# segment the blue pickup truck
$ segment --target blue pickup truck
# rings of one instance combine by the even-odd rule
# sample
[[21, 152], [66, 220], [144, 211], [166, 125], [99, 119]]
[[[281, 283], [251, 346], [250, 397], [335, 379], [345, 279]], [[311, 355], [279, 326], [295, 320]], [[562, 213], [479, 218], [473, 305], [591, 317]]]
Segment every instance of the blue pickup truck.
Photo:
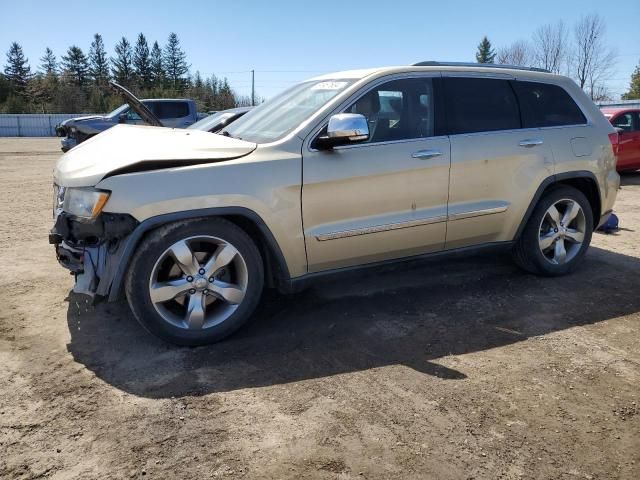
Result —
[[56, 126], [56, 135], [61, 138], [61, 148], [64, 153], [87, 139], [120, 123], [133, 124], [144, 124], [177, 128], [186, 128], [208, 115], [197, 113], [196, 103], [189, 99], [137, 99], [130, 91], [112, 81], [111, 88], [118, 92], [127, 102], [108, 114], [100, 116], [91, 116], [79, 117], [66, 120]]

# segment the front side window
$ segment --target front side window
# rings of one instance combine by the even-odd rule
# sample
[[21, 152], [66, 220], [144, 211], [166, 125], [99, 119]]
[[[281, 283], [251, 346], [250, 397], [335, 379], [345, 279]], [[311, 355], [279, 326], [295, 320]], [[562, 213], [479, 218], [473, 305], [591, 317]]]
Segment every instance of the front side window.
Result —
[[463, 77], [445, 77], [444, 81], [446, 86], [446, 111], [449, 134], [459, 134], [517, 129], [521, 128], [520, 117], [517, 101], [512, 88], [507, 80], [483, 78]]
[[563, 88], [557, 85], [539, 83], [535, 82], [516, 81], [512, 83], [519, 99], [522, 116], [523, 128], [534, 128], [585, 124], [586, 120], [580, 109], [575, 102]]
[[285, 136], [323, 107], [338, 94], [342, 92], [353, 83], [354, 79], [334, 79], [330, 80], [320, 80], [304, 82], [289, 89], [279, 95], [255, 108], [226, 128], [222, 133], [237, 138], [257, 143], [267, 143], [275, 141]]
[[377, 87], [363, 95], [346, 109], [344, 113], [357, 113], [366, 117], [369, 127], [369, 136], [368, 143], [372, 143], [429, 137], [434, 135], [434, 105], [433, 84], [431, 78], [415, 78], [390, 81]]

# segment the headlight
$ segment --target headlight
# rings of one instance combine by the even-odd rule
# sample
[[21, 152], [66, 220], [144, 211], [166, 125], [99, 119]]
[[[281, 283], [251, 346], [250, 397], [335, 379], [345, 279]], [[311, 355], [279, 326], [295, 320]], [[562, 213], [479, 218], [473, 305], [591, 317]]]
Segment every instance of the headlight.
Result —
[[78, 188], [67, 188], [64, 194], [63, 211], [81, 218], [89, 219], [93, 219], [101, 212], [109, 197], [110, 192], [92, 189]]
[[65, 187], [61, 187], [55, 184], [54, 183], [53, 190], [53, 217], [55, 221], [59, 213], [63, 210], [64, 202], [65, 191]]

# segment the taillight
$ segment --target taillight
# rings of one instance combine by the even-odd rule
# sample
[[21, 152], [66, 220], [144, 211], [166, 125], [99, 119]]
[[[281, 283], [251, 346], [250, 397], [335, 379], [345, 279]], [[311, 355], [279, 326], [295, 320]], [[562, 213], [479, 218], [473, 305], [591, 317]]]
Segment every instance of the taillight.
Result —
[[614, 155], [616, 156], [618, 155], [619, 145], [619, 134], [616, 132], [612, 133], [609, 133], [608, 136], [611, 143]]

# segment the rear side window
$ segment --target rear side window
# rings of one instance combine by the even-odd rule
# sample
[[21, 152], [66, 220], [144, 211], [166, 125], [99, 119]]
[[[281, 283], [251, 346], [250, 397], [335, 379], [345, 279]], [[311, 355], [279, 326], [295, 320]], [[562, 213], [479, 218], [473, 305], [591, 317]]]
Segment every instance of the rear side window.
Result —
[[189, 115], [189, 110], [187, 102], [157, 102], [155, 106], [155, 112], [159, 119], [165, 119], [180, 118], [185, 117]]
[[446, 107], [447, 120], [450, 134], [458, 134], [516, 129], [520, 128], [520, 115], [516, 98], [512, 88], [507, 80], [480, 78], [463, 78], [449, 77], [444, 79], [446, 87]]
[[566, 91], [561, 87], [557, 85], [520, 81], [514, 81], [513, 85], [518, 97], [522, 113], [523, 128], [547, 127], [586, 124], [586, 119], [578, 106]]
[[611, 123], [614, 127], [622, 129], [625, 134], [634, 130], [633, 113], [626, 113], [616, 117]]

